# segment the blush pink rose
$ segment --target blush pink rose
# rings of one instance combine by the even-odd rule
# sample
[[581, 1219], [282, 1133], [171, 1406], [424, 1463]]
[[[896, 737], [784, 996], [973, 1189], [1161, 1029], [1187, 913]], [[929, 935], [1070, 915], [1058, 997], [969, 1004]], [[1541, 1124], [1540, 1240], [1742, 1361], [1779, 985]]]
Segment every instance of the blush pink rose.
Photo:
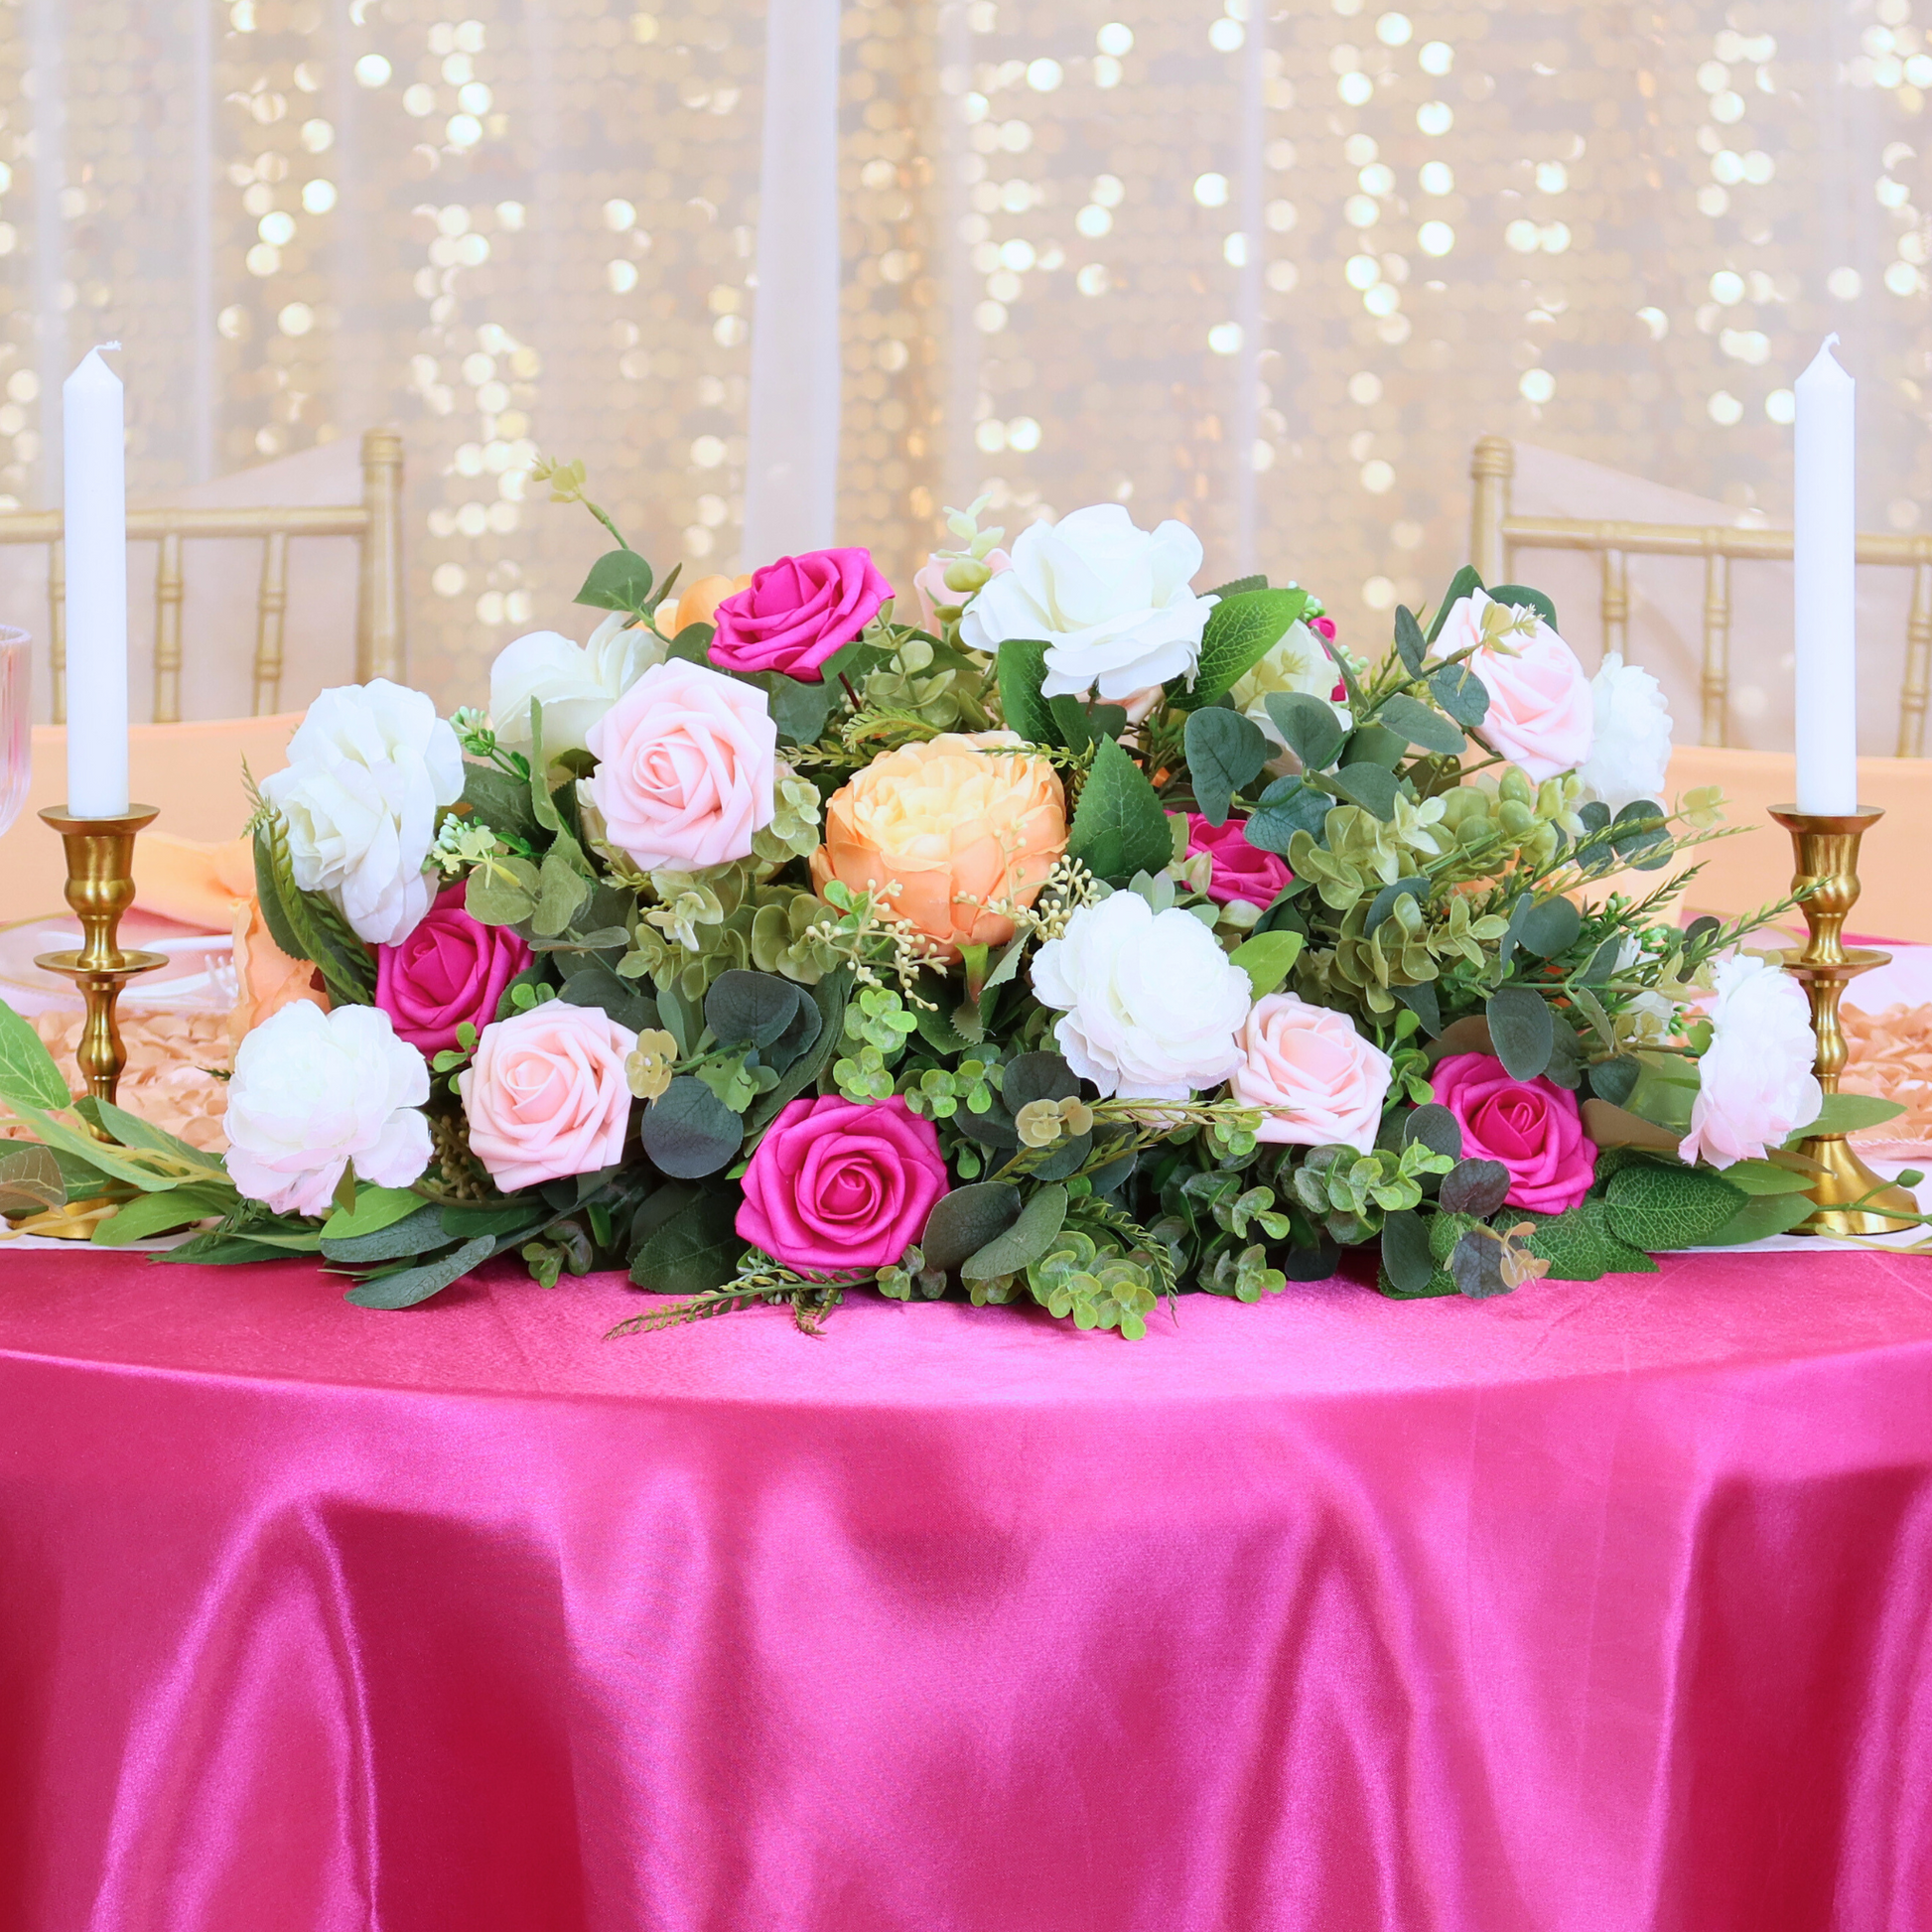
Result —
[[1444, 1057], [1431, 1073], [1434, 1099], [1455, 1115], [1462, 1128], [1462, 1158], [1499, 1162], [1511, 1174], [1507, 1203], [1537, 1212], [1559, 1213], [1583, 1200], [1592, 1182], [1597, 1151], [1583, 1129], [1577, 1097], [1541, 1075], [1527, 1082], [1512, 1078], [1497, 1058], [1480, 1052]]
[[588, 784], [590, 798], [605, 821], [610, 840], [645, 872], [662, 868], [693, 871], [741, 860], [752, 852], [754, 833], [770, 823], [774, 809], [776, 731], [763, 690], [685, 660], [672, 660], [650, 667], [586, 734], [588, 749], [600, 761]]
[[457, 1028], [466, 1022], [481, 1032], [494, 1020], [497, 1005], [509, 981], [531, 964], [531, 949], [511, 927], [481, 924], [464, 909], [465, 886], [458, 882], [439, 895], [428, 914], [398, 945], [378, 945], [375, 1005], [390, 1016], [396, 1035], [428, 1055], [458, 1047]]
[[921, 1235], [933, 1204], [949, 1189], [934, 1124], [911, 1113], [901, 1097], [860, 1104], [831, 1095], [793, 1100], [780, 1111], [760, 1142], [742, 1179], [744, 1198], [736, 1218], [737, 1234], [793, 1270], [819, 1275], [895, 1264]]
[[843, 548], [783, 558], [755, 572], [749, 587], [719, 602], [715, 612], [716, 632], [708, 652], [713, 665], [734, 672], [777, 671], [806, 682], [821, 682], [823, 661], [859, 635], [886, 601], [896, 595], [863, 548]]
[[[945, 573], [956, 559], [932, 554], [914, 576], [913, 587], [920, 603], [922, 628], [936, 634], [938, 609], [943, 608], [960, 609], [972, 594], [956, 591], [945, 583]], [[982, 562], [991, 576], [997, 576], [1012, 568], [1011, 558], [1003, 549], [995, 549]]]
[[1188, 813], [1188, 854], [1208, 853], [1212, 869], [1206, 897], [1220, 904], [1242, 901], [1266, 908], [1292, 881], [1293, 876], [1283, 858], [1254, 847], [1247, 840], [1241, 820], [1230, 818], [1216, 829], [1201, 813]]
[[1489, 706], [1479, 730], [1499, 755], [1515, 763], [1538, 783], [1586, 763], [1593, 746], [1595, 705], [1590, 682], [1579, 659], [1557, 632], [1536, 617], [1532, 628], [1496, 634], [1497, 620], [1484, 614], [1502, 609], [1479, 589], [1451, 607], [1430, 654], [1440, 658], [1475, 646], [1466, 663], [1488, 693]]
[[1242, 1106], [1291, 1109], [1290, 1114], [1266, 1114], [1256, 1136], [1263, 1141], [1311, 1146], [1345, 1145], [1365, 1154], [1374, 1146], [1391, 1077], [1390, 1057], [1362, 1036], [1344, 1014], [1311, 1005], [1292, 994], [1276, 993], [1258, 1000], [1235, 1037], [1245, 1057], [1230, 1079], [1230, 1094]]
[[511, 1191], [553, 1178], [595, 1172], [616, 1165], [621, 1157], [632, 1097], [625, 1076], [625, 1062], [638, 1037], [598, 1009], [553, 1000], [483, 1028], [471, 1065], [459, 1075], [459, 1090], [468, 1123], [470, 1148], [501, 1189]]

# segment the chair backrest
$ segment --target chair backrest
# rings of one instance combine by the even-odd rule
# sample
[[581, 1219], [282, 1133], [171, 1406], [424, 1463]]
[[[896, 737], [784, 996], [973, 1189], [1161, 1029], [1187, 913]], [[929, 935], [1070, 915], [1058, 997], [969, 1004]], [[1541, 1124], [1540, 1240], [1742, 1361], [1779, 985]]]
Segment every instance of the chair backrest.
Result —
[[[1510, 508], [1516, 455], [1508, 439], [1491, 435], [1478, 440], [1473, 450], [1470, 560], [1487, 584], [1510, 581], [1514, 554], [1520, 548], [1595, 553], [1601, 562], [1601, 617], [1605, 650], [1626, 651], [1630, 606], [1627, 565], [1629, 555], [1700, 556], [1705, 560], [1700, 743], [1725, 746], [1728, 704], [1732, 561], [1790, 563], [1794, 543], [1789, 529], [1665, 524], [1517, 515]], [[1932, 694], [1932, 534], [1859, 533], [1856, 551], [1858, 563], [1910, 569], [1913, 577], [1899, 708], [1897, 757], [1923, 758], [1928, 696]]]
[[[185, 544], [206, 539], [259, 539], [262, 546], [253, 664], [253, 713], [263, 717], [278, 711], [288, 594], [288, 546], [291, 538], [355, 538], [359, 551], [356, 676], [401, 679], [405, 669], [401, 559], [402, 440], [395, 429], [366, 431], [361, 446], [363, 500], [348, 505], [191, 507], [128, 510], [127, 537], [156, 543], [153, 722], [167, 725], [181, 720], [182, 611], [186, 588]], [[66, 577], [62, 511], [0, 511], [0, 543], [45, 546], [50, 554], [49, 579], [52, 717], [57, 725], [66, 721]]]

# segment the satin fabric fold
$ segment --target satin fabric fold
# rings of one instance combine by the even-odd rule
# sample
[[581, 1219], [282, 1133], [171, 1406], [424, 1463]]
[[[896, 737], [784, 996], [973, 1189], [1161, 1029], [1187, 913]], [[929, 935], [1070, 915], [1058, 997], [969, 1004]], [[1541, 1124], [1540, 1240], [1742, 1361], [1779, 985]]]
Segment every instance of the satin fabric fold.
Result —
[[1134, 1345], [1010, 1311], [855, 1303], [811, 1340], [771, 1311], [608, 1344], [598, 1337], [639, 1298], [612, 1280], [544, 1292], [506, 1276], [400, 1316], [357, 1311], [299, 1267], [214, 1271], [0, 1250], [0, 1925], [28, 1932], [1907, 1932], [1932, 1918], [1932, 1302], [1922, 1261], [1863, 1255], [1678, 1258], [1658, 1276], [1531, 1288], [1498, 1302], [1394, 1306], [1337, 1280], [1251, 1309], [1191, 1297]]

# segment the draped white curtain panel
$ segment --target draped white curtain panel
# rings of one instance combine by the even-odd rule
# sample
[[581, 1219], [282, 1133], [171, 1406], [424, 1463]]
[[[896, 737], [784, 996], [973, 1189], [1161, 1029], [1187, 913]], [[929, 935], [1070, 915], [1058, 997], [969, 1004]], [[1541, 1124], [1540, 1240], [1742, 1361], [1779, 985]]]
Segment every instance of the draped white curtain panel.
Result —
[[[536, 454], [587, 462], [592, 494], [661, 569], [734, 573], [802, 546], [866, 543], [902, 590], [940, 530], [943, 508], [982, 496], [1007, 530], [1101, 499], [1199, 530], [1210, 583], [1256, 568], [1319, 588], [1352, 642], [1379, 645], [1396, 603], [1431, 599], [1466, 554], [1468, 449], [1486, 431], [1773, 523], [1789, 514], [1790, 383], [1830, 329], [1860, 381], [1860, 526], [1912, 531], [1927, 515], [1929, 0], [1686, 0], [1669, 8], [1513, 0], [1402, 11], [1365, 0], [17, 0], [0, 13], [0, 498], [19, 507], [59, 502], [59, 383], [91, 343], [122, 340], [136, 498], [197, 489], [394, 421], [406, 433], [412, 674], [446, 704], [479, 700], [493, 650], [528, 627], [589, 628], [571, 599], [600, 533], [525, 478]], [[1732, 681], [1773, 694], [1737, 731], [1767, 745], [1788, 727], [1788, 623], [1773, 596], [1732, 644]], [[289, 702], [306, 699], [343, 657], [297, 614]], [[0, 618], [46, 633], [33, 564], [16, 557], [0, 582]], [[244, 658], [247, 637], [193, 637], [189, 648]], [[1563, 616], [1589, 653], [1588, 590]]]

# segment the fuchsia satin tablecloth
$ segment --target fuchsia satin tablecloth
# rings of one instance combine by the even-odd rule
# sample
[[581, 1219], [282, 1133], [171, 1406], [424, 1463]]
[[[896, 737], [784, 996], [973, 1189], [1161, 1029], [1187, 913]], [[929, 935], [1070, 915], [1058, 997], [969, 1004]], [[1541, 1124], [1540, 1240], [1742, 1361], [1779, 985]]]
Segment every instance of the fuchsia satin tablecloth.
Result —
[[1932, 1924], [1932, 1265], [1866, 1255], [1694, 1257], [1595, 1286], [1546, 1284], [1497, 1302], [1392, 1305], [1337, 1281], [1251, 1310], [1195, 1297], [1135, 1345], [1007, 1311], [856, 1304], [813, 1341], [772, 1311], [607, 1345], [600, 1332], [639, 1303], [617, 1282], [471, 1287], [411, 1314], [362, 1313], [299, 1269], [205, 1271], [0, 1249], [0, 1925], [36, 1932], [1906, 1932]]

